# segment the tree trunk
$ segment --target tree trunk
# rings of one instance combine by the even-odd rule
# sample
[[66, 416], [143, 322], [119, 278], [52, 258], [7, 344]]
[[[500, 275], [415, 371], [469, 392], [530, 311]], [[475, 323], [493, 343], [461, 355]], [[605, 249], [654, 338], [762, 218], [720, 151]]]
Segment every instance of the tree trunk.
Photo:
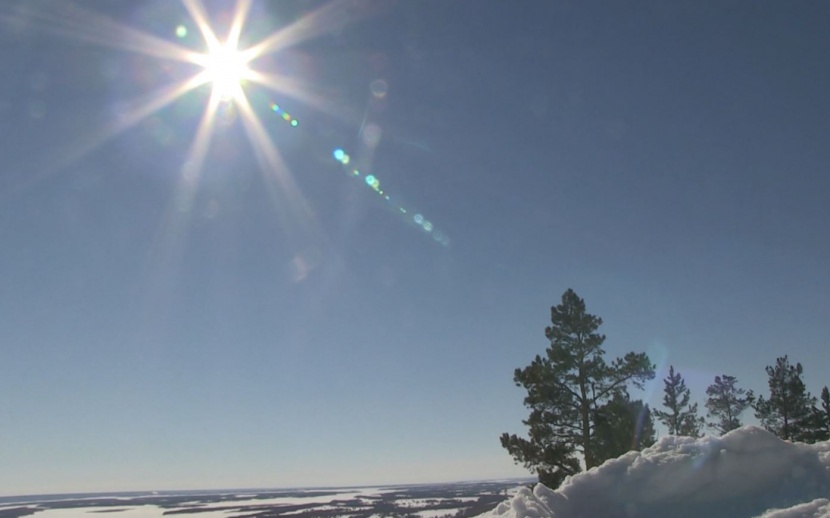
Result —
[[591, 447], [590, 428], [590, 408], [588, 400], [587, 389], [581, 375], [580, 378], [581, 404], [580, 404], [583, 451], [586, 466], [586, 470], [594, 467], [595, 463], [593, 448]]

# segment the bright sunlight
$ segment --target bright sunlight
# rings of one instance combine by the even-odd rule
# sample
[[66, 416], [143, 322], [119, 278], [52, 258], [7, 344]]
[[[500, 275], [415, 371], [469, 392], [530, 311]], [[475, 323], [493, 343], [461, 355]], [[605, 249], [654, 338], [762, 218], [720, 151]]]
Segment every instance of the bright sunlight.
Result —
[[208, 81], [212, 84], [212, 94], [215, 98], [223, 101], [240, 100], [244, 94], [242, 90], [242, 84], [249, 76], [250, 72], [244, 55], [238, 50], [233, 42], [226, 42], [225, 44], [217, 46], [210, 50], [206, 57], [205, 69]]
[[[33, 10], [31, 16], [46, 30], [72, 38], [168, 61], [175, 61], [199, 67], [195, 74], [141, 95], [121, 116], [90, 134], [82, 134], [76, 143], [41, 170], [13, 189], [17, 191], [42, 180], [165, 108], [189, 93], [205, 85], [212, 89], [184, 162], [175, 207], [188, 207], [196, 195], [202, 168], [207, 158], [221, 104], [228, 104], [242, 125], [276, 206], [281, 207], [289, 242], [305, 242], [317, 233], [311, 212], [281, 155], [247, 96], [246, 89], [256, 87], [291, 97], [321, 109], [327, 109], [327, 100], [314, 93], [312, 86], [273, 70], [258, 70], [253, 64], [263, 56], [277, 53], [342, 25], [344, 19], [356, 20], [355, 15], [348, 10], [349, 0], [332, 0], [257, 41], [242, 44], [247, 19], [253, 6], [253, 0], [237, 0], [225, 14], [230, 23], [226, 34], [218, 35], [212, 20], [202, 0], [180, 0], [190, 19], [183, 19], [173, 33], [182, 40], [189, 34], [188, 26], [196, 26], [205, 46], [198, 50], [129, 26], [70, 2], [59, 2], [54, 10]], [[187, 212], [170, 207], [170, 222], [160, 240], [172, 247], [186, 226]]]
[[192, 0], [185, 1], [185, 5], [202, 34], [207, 47], [207, 53], [196, 56], [196, 61], [204, 68], [203, 77], [204, 81], [212, 85], [212, 94], [213, 100], [243, 102], [245, 97], [242, 88], [242, 83], [253, 76], [248, 64], [257, 55], [243, 52], [238, 49], [239, 40], [247, 14], [250, 8], [250, 2], [239, 2], [235, 10], [230, 32], [224, 42], [220, 42], [215, 33], [201, 4]]

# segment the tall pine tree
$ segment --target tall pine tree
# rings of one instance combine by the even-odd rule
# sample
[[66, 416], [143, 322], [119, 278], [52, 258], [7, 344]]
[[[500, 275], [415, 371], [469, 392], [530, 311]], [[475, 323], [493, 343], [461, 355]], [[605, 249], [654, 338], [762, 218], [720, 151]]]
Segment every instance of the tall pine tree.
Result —
[[722, 435], [741, 426], [740, 416], [754, 401], [754, 395], [752, 391], [736, 387], [737, 379], [732, 376], [724, 375], [715, 377], [714, 383], [707, 388], [706, 393], [708, 397], [706, 402], [707, 414], [710, 420], [707, 424], [710, 428], [715, 429]]
[[654, 416], [668, 427], [669, 434], [684, 436], [699, 437], [701, 428], [703, 424], [703, 418], [697, 417], [697, 403], [689, 405], [690, 395], [690, 390], [686, 387], [685, 382], [680, 374], [675, 372], [673, 366], [670, 366], [669, 376], [664, 379], [664, 392], [663, 405], [668, 411], [654, 410]]
[[608, 364], [604, 358], [605, 351], [601, 348], [606, 336], [596, 333], [603, 320], [586, 312], [585, 302], [570, 288], [562, 295], [561, 304], [551, 308], [551, 325], [545, 329], [545, 335], [550, 343], [545, 356], [537, 355], [530, 365], [514, 371], [514, 382], [528, 391], [523, 403], [530, 409], [530, 416], [522, 422], [529, 427], [529, 438], [504, 433], [500, 438], [502, 446], [520, 463], [538, 475], [540, 482], [553, 488], [557, 487], [565, 477], [580, 471], [579, 454], [583, 458], [587, 469], [596, 466], [603, 460], [597, 449], [594, 418], [598, 410], [617, 395], [625, 392], [629, 383], [641, 388], [644, 381], [654, 377], [654, 367], [645, 353], [630, 353]]
[[761, 396], [753, 406], [755, 410], [755, 415], [766, 429], [785, 440], [798, 441], [811, 441], [814, 432], [815, 414], [812, 410], [817, 401], [807, 391], [802, 379], [803, 369], [801, 364], [791, 365], [787, 355], [777, 358], [775, 366], [767, 366], [766, 371], [769, 377], [768, 383], [770, 392], [768, 400]]

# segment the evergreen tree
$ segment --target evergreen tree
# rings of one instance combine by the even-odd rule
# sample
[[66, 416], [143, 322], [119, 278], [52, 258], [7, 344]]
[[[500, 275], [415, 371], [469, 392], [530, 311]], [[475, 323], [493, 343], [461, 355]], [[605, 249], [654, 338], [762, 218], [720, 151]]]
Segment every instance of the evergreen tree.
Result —
[[650, 409], [640, 400], [631, 401], [626, 393], [620, 392], [598, 410], [594, 418], [595, 428], [595, 450], [599, 462], [618, 457], [626, 452], [634, 450], [639, 451], [656, 443], [654, 425]]
[[821, 408], [815, 410], [816, 419], [817, 420], [815, 437], [816, 441], [825, 441], [830, 440], [830, 391], [827, 386], [824, 386], [821, 392], [820, 398], [821, 402]]
[[684, 436], [699, 437], [704, 420], [697, 416], [697, 403], [689, 405], [690, 395], [690, 390], [686, 387], [685, 382], [680, 374], [675, 372], [673, 366], [670, 366], [669, 376], [664, 379], [664, 392], [663, 405], [668, 411], [655, 410], [654, 414], [661, 422], [667, 426], [670, 434]]
[[586, 312], [584, 301], [570, 288], [562, 296], [561, 304], [551, 308], [551, 325], [544, 330], [550, 344], [544, 357], [537, 355], [530, 365], [514, 371], [514, 382], [528, 391], [523, 403], [530, 409], [530, 416], [522, 422], [529, 427], [529, 435], [527, 439], [504, 433], [500, 438], [502, 446], [520, 463], [539, 475], [539, 481], [552, 488], [557, 487], [566, 476], [577, 473], [580, 469], [578, 454], [582, 455], [587, 469], [598, 465], [602, 459], [596, 450], [594, 432], [596, 411], [617, 395], [626, 391], [628, 383], [642, 388], [643, 382], [654, 377], [654, 367], [645, 353], [629, 353], [609, 364], [605, 361], [602, 346], [606, 336], [596, 333], [603, 320]]
[[732, 376], [725, 375], [715, 377], [714, 383], [707, 388], [706, 393], [708, 397], [706, 404], [707, 416], [712, 420], [706, 424], [711, 428], [716, 430], [722, 435], [741, 426], [740, 416], [754, 401], [754, 395], [752, 391], [736, 387], [737, 379]]
[[775, 366], [767, 366], [766, 371], [769, 377], [768, 383], [770, 392], [768, 400], [761, 396], [753, 406], [756, 416], [767, 430], [785, 440], [798, 441], [810, 441], [815, 421], [813, 409], [817, 400], [808, 393], [802, 379], [803, 369], [801, 364], [790, 365], [787, 355], [777, 358]]

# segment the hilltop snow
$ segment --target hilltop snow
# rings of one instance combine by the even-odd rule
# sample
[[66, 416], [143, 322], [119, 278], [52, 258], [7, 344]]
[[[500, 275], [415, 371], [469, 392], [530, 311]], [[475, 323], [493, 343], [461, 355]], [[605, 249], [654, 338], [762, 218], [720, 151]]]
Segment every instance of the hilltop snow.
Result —
[[720, 437], [691, 438], [670, 436], [661, 438], [655, 445], [640, 452], [631, 452], [566, 480], [560, 488], [554, 491], [540, 484], [533, 489], [523, 488], [511, 499], [501, 504], [487, 516], [513, 518], [668, 518], [756, 518], [830, 518], [830, 441], [811, 445], [786, 442], [759, 427], [745, 427]]

